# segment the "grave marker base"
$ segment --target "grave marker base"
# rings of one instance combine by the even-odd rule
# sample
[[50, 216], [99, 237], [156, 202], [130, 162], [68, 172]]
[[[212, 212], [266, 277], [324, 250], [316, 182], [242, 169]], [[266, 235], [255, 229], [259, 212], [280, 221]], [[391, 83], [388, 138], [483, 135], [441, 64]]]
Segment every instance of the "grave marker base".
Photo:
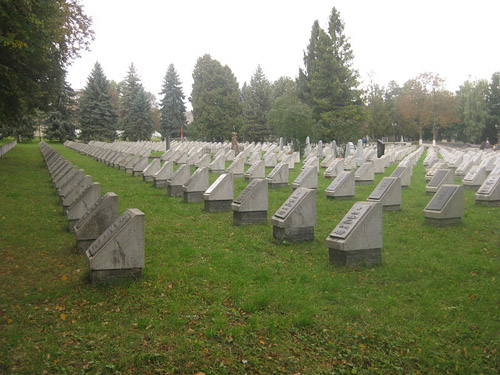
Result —
[[95, 240], [96, 239], [89, 239], [85, 240], [77, 240], [76, 243], [77, 252], [78, 254], [82, 254], [84, 255], [86, 251]]
[[178, 197], [183, 196], [183, 192], [182, 185], [168, 185], [167, 190], [167, 196], [176, 197]]
[[288, 185], [288, 183], [286, 182], [280, 183], [276, 183], [268, 182], [268, 187], [271, 188], [276, 188], [287, 187]]
[[132, 174], [133, 170], [133, 168], [131, 167], [127, 168], [125, 168], [125, 172], [128, 174]]
[[205, 210], [209, 212], [214, 212], [231, 211], [232, 209], [232, 200], [205, 200], [204, 207]]
[[481, 185], [471, 185], [463, 184], [465, 190], [477, 191]]
[[233, 225], [240, 226], [256, 224], [262, 222], [267, 222], [267, 211], [246, 211], [248, 212], [233, 211]]
[[374, 183], [374, 180], [355, 180], [355, 185], [370, 185]]
[[385, 205], [382, 207], [383, 211], [394, 211], [401, 210], [401, 206], [399, 205]]
[[129, 269], [125, 269], [103, 270], [90, 270], [89, 273], [90, 280], [93, 284], [98, 282], [107, 281], [115, 279], [138, 278], [141, 276], [142, 270], [141, 268], [133, 268]]
[[286, 241], [290, 243], [296, 243], [301, 242], [310, 241], [314, 240], [314, 226], [308, 227], [301, 227], [281, 228], [273, 225], [273, 238], [279, 241]]
[[154, 180], [154, 176], [152, 175], [150, 176], [143, 176], [143, 181], [146, 182], [153, 182]]
[[490, 200], [492, 201], [484, 200], [480, 200], [476, 199], [475, 202], [475, 204], [484, 204], [485, 206], [492, 207], [500, 207], [500, 200]]
[[204, 201], [203, 196], [204, 191], [200, 191], [188, 192], [184, 191], [183, 194], [184, 202], [189, 203], [196, 203]]
[[340, 250], [329, 248], [329, 256], [330, 264], [338, 266], [373, 266], [382, 264], [381, 249], [379, 248], [372, 249], [350, 250]]
[[328, 192], [326, 196], [328, 199], [343, 200], [349, 200], [354, 198], [354, 195], [337, 196], [329, 195], [328, 196]]
[[167, 180], [154, 180], [153, 185], [156, 188], [162, 188], [168, 185]]
[[462, 222], [460, 217], [454, 218], [441, 218], [443, 219], [429, 217], [425, 217], [425, 222], [428, 224], [436, 226], [448, 226], [460, 223]]

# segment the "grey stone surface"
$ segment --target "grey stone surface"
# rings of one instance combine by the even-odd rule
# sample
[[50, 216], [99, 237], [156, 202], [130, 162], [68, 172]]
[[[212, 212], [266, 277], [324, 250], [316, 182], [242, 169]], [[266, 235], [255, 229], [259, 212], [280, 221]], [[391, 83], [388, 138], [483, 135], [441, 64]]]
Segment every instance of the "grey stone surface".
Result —
[[184, 202], [189, 203], [197, 203], [202, 202], [204, 201], [203, 196], [204, 191], [187, 191], [183, 190], [183, 196]]
[[173, 169], [174, 163], [173, 161], [166, 161], [156, 174], [154, 175], [153, 182], [154, 187], [160, 188], [168, 185], [167, 181], [173, 173]]
[[279, 162], [268, 175], [266, 179], [267, 179], [269, 188], [276, 188], [283, 187], [288, 185], [289, 171], [289, 165], [284, 162]]
[[133, 176], [141, 176], [144, 170], [147, 168], [148, 164], [148, 158], [144, 157], [142, 157], [134, 164], [132, 168], [132, 172]]
[[161, 162], [159, 158], [156, 158], [144, 169], [142, 173], [143, 177], [143, 181], [150, 182], [154, 181], [154, 178], [157, 172], [160, 170], [161, 166]]
[[74, 226], [75, 235], [78, 252], [83, 254], [91, 244], [93, 242], [110, 226], [115, 222], [118, 217], [118, 196], [112, 192], [108, 192], [100, 197], [97, 201]]
[[267, 210], [265, 211], [233, 211], [233, 224], [237, 226], [251, 225], [256, 224], [267, 221]]
[[475, 195], [475, 203], [484, 203], [493, 206], [500, 206], [500, 174], [493, 174], [493, 171], [480, 187], [477, 191]]
[[367, 201], [379, 202], [382, 204], [383, 210], [399, 210], [402, 202], [401, 187], [400, 179], [396, 177], [384, 177], [370, 195], [367, 199]]
[[129, 209], [123, 214], [87, 249], [86, 254], [87, 261], [89, 268], [91, 281], [95, 281], [110, 278], [128, 276], [138, 276], [144, 267], [145, 261], [145, 215], [139, 209]]
[[439, 189], [427, 205], [423, 210], [426, 221], [431, 224], [442, 223], [439, 225], [446, 225], [450, 223], [460, 222], [464, 214], [464, 210], [463, 201], [464, 197], [463, 192], [463, 186], [461, 185], [443, 184]]
[[271, 224], [276, 227], [288, 230], [277, 230], [273, 229], [273, 233], [283, 234], [286, 237], [287, 233], [291, 235], [288, 239], [283, 237], [275, 238], [281, 241], [285, 240], [289, 242], [296, 242], [298, 239], [293, 228], [300, 232], [297, 228], [313, 228], [316, 224], [316, 215], [317, 209], [316, 194], [316, 190], [300, 187], [295, 190], [283, 204], [274, 214], [271, 219]]
[[174, 197], [183, 195], [183, 185], [187, 182], [190, 177], [190, 167], [186, 164], [181, 164], [178, 168], [169, 178], [167, 181], [168, 186], [167, 191], [167, 196], [172, 196]]
[[478, 190], [479, 188], [485, 180], [486, 177], [485, 168], [478, 165], [475, 165], [470, 168], [468, 172], [465, 176], [462, 181], [465, 189], [472, 190]]
[[330, 259], [330, 263], [343, 266], [354, 265], [367, 265], [372, 266], [381, 263], [381, 249], [383, 245], [382, 220], [382, 204], [375, 202], [356, 202], [349, 211], [326, 239], [326, 244], [329, 251]]
[[234, 197], [234, 184], [233, 175], [230, 173], [225, 173], [220, 175], [216, 181], [210, 185], [210, 187], [205, 191], [204, 195], [204, 200], [210, 200], [217, 201], [217, 200], [228, 201], [226, 200], [232, 201]]
[[401, 187], [409, 187], [411, 184], [411, 179], [410, 168], [408, 167], [398, 166], [392, 173], [389, 177], [399, 177], [401, 182]]
[[447, 184], [453, 184], [454, 180], [454, 173], [452, 169], [439, 169], [434, 175], [427, 185], [426, 188], [426, 193], [433, 194], [437, 192], [442, 185]]
[[186, 192], [191, 193], [195, 192], [203, 194], [207, 190], [209, 186], [209, 176], [208, 167], [203, 167], [201, 168], [197, 168], [196, 170], [183, 185], [183, 191]]
[[264, 160], [259, 160], [250, 166], [250, 167], [244, 174], [245, 179], [247, 180], [251, 180], [255, 178], [265, 178], [265, 164]]
[[253, 179], [232, 203], [231, 207], [233, 211], [233, 223], [236, 225], [244, 225], [257, 223], [267, 220], [268, 200], [268, 184], [266, 179]]
[[244, 173], [244, 170], [245, 162], [243, 158], [236, 157], [226, 171], [228, 173], [232, 173], [234, 178], [235, 177], [243, 177]]
[[65, 213], [68, 221], [68, 230], [72, 230], [75, 225], [97, 201], [101, 197], [100, 188], [100, 183], [94, 182], [85, 189], [81, 193], [75, 200], [67, 209]]
[[66, 212], [69, 206], [71, 206], [80, 195], [88, 186], [92, 184], [92, 180], [91, 176], [87, 175], [82, 179], [80, 179], [70, 192], [68, 192], [66, 196], [62, 198], [63, 214], [66, 214]]
[[301, 187], [312, 189], [317, 189], [318, 185], [318, 171], [317, 167], [313, 165], [310, 165], [305, 167], [293, 182], [291, 186], [295, 189]]
[[373, 184], [374, 180], [374, 166], [372, 162], [363, 162], [363, 164], [356, 170], [355, 175], [355, 184], [357, 185], [368, 184]]
[[232, 200], [208, 200], [204, 199], [204, 209], [209, 212], [216, 212], [231, 211]]
[[310, 241], [314, 240], [314, 226], [304, 227], [296, 227], [284, 228], [273, 226], [273, 238], [280, 242], [285, 241], [291, 243], [298, 243], [303, 242]]
[[355, 193], [355, 180], [354, 171], [341, 171], [338, 175], [327, 188], [325, 191], [327, 198], [337, 199], [354, 197]]
[[338, 176], [343, 170], [344, 172], [344, 160], [342, 159], [335, 159], [327, 168], [324, 173], [324, 177], [327, 178], [334, 178]]

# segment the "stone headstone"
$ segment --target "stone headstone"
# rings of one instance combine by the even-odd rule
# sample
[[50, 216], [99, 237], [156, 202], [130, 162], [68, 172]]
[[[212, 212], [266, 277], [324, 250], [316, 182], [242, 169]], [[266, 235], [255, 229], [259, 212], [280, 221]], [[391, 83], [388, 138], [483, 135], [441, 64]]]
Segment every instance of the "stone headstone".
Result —
[[243, 158], [235, 158], [231, 164], [227, 169], [226, 172], [228, 173], [232, 173], [234, 178], [239, 177], [243, 177], [244, 173], [244, 171], [245, 163]]
[[203, 168], [198, 168], [185, 183], [182, 188], [183, 192], [184, 202], [188, 203], [203, 202], [203, 193], [208, 189], [209, 185], [209, 177], [208, 166]]
[[286, 241], [292, 243], [314, 240], [314, 229], [316, 222], [316, 190], [299, 187], [295, 190], [285, 202], [275, 213], [272, 217], [271, 222], [273, 226], [273, 238], [279, 241]]
[[399, 178], [395, 177], [384, 177], [370, 195], [367, 199], [367, 201], [378, 202], [382, 203], [383, 210], [400, 210], [402, 200], [401, 191], [401, 183]]
[[403, 166], [395, 168], [395, 169], [390, 176], [391, 177], [396, 177], [400, 178], [401, 183], [401, 187], [409, 187], [411, 182], [410, 170], [409, 167], [401, 167]]
[[434, 195], [430, 202], [428, 203], [423, 212], [427, 223], [439, 226], [444, 226], [459, 223], [464, 214], [463, 199], [463, 185], [456, 185], [446, 184], [441, 186]]
[[266, 179], [258, 178], [252, 179], [252, 180], [234, 201], [231, 206], [233, 213], [233, 224], [238, 226], [245, 225], [254, 224], [267, 221], [268, 199], [268, 184]]
[[454, 174], [453, 170], [449, 169], [439, 169], [427, 185], [426, 188], [426, 193], [431, 194], [436, 193], [439, 189], [441, 185], [446, 184], [453, 184], [454, 180]]
[[479, 165], [475, 165], [470, 168], [468, 172], [464, 177], [462, 181], [465, 189], [470, 190], [478, 190], [484, 181], [486, 177], [485, 168]]
[[183, 191], [182, 187], [190, 177], [190, 167], [186, 164], [182, 164], [172, 174], [167, 181], [167, 196], [176, 197], [183, 196]]
[[328, 187], [325, 191], [327, 198], [336, 199], [349, 199], [355, 196], [355, 180], [354, 171], [341, 171]]
[[108, 192], [100, 197], [97, 201], [76, 224], [74, 227], [77, 249], [80, 254], [84, 254], [88, 247], [110, 226], [115, 222], [118, 217], [118, 196], [112, 192]]
[[154, 187], [159, 188], [164, 187], [168, 185], [168, 180], [173, 173], [173, 169], [174, 163], [173, 161], [168, 161], [164, 163], [164, 164], [154, 176], [153, 179], [153, 183]]
[[90, 274], [90, 279], [93, 283], [99, 281], [114, 278], [135, 277], [139, 277], [144, 267], [145, 259], [144, 253], [145, 245], [145, 215], [139, 209], [129, 209], [123, 214], [100, 236], [90, 246], [86, 251], [86, 256]]
[[225, 173], [220, 175], [216, 181], [210, 185], [208, 189], [203, 193], [204, 204], [205, 210], [209, 212], [231, 211], [231, 205], [233, 200], [234, 194], [234, 184], [233, 175], [230, 173]]
[[94, 182], [86, 187], [76, 198], [72, 204], [68, 207], [65, 213], [68, 221], [68, 230], [71, 231], [75, 225], [97, 201], [101, 195], [100, 183]]
[[493, 174], [493, 171], [479, 188], [475, 195], [475, 203], [484, 203], [493, 206], [500, 206], [500, 174]]
[[286, 162], [278, 163], [268, 175], [266, 179], [268, 182], [268, 188], [276, 188], [288, 186], [289, 170], [289, 166]]
[[382, 204], [374, 202], [356, 202], [349, 211], [326, 239], [326, 244], [329, 251], [330, 264], [341, 266], [355, 266], [360, 265], [373, 266], [381, 263], [381, 249], [383, 245], [382, 220]]
[[327, 168], [324, 173], [324, 177], [327, 178], [334, 178], [343, 171], [344, 171], [344, 159], [335, 159]]
[[260, 160], [255, 163], [245, 172], [244, 176], [246, 180], [251, 180], [255, 178], [265, 178], [265, 164], [264, 160]]
[[143, 177], [143, 181], [147, 182], [151, 182], [154, 181], [154, 177], [156, 173], [160, 170], [161, 166], [160, 158], [156, 158], [144, 169], [142, 173]]
[[302, 187], [310, 189], [317, 189], [318, 185], [318, 172], [316, 166], [306, 166], [292, 183], [292, 188], [295, 189]]
[[372, 184], [374, 183], [374, 167], [373, 162], [364, 162], [358, 169], [355, 173], [355, 184], [357, 185]]
[[377, 140], [377, 158], [381, 158], [385, 153], [385, 143], [380, 140]]

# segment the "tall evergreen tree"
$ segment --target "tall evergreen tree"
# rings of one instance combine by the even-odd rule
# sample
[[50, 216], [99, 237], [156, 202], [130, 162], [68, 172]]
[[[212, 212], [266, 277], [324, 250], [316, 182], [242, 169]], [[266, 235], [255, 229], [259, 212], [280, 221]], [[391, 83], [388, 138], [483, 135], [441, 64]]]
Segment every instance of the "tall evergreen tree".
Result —
[[149, 140], [153, 131], [153, 122], [151, 112], [151, 97], [146, 93], [132, 62], [127, 75], [127, 76], [121, 88], [120, 105], [120, 125], [123, 132], [123, 138], [133, 141], [144, 140]]
[[272, 104], [272, 96], [271, 85], [259, 64], [254, 74], [251, 78], [250, 85], [245, 84], [242, 90], [242, 98], [244, 125], [241, 131], [243, 139], [250, 141], [263, 141], [267, 139], [271, 133], [270, 129], [267, 125], [267, 116]]
[[81, 132], [80, 136], [84, 141], [95, 140], [114, 140], [116, 135], [117, 121], [117, 113], [111, 102], [110, 85], [99, 63], [96, 62], [92, 71], [88, 78], [87, 83], [82, 97], [80, 100], [80, 128]]
[[239, 131], [242, 121], [242, 113], [239, 88], [237, 80], [228, 66], [222, 66], [217, 60], [213, 59], [207, 54], [198, 59], [193, 72], [193, 80], [192, 93], [190, 98], [193, 108], [194, 126], [198, 135], [205, 140], [216, 141], [230, 140], [233, 130]]
[[74, 93], [70, 86], [65, 83], [61, 88], [59, 98], [51, 111], [48, 111], [45, 121], [45, 137], [49, 139], [59, 140], [61, 142], [74, 139], [75, 135], [74, 112], [73, 108], [74, 104], [72, 97]]
[[353, 55], [350, 44], [344, 33], [344, 24], [338, 12], [334, 6], [329, 19], [328, 30], [324, 31], [319, 25], [318, 20], [313, 23], [310, 41], [304, 56], [304, 70], [300, 69], [298, 81], [299, 97], [313, 109], [314, 117], [318, 124], [317, 129], [321, 132], [321, 136], [327, 139], [335, 138], [339, 141], [343, 142], [360, 136], [362, 132], [361, 127], [366, 118], [361, 97], [361, 92], [358, 88], [358, 72], [352, 67]]
[[464, 139], [469, 142], [480, 142], [481, 138], [488, 116], [487, 96], [488, 90], [488, 82], [485, 80], [482, 80], [474, 82], [467, 81], [459, 87], [458, 95], [461, 100], [461, 123]]
[[177, 137], [180, 135], [182, 126], [186, 124], [186, 120], [185, 116], [186, 108], [184, 102], [185, 97], [183, 93], [180, 80], [173, 64], [170, 64], [163, 81], [163, 86], [160, 95], [163, 95], [160, 105], [160, 132], [165, 140], [166, 136]]
[[483, 139], [489, 138], [492, 143], [500, 143], [500, 139], [498, 139], [498, 133], [500, 133], [500, 72], [495, 72], [492, 76], [489, 86], [487, 101], [488, 111], [488, 116], [487, 120], [486, 125], [483, 131]]

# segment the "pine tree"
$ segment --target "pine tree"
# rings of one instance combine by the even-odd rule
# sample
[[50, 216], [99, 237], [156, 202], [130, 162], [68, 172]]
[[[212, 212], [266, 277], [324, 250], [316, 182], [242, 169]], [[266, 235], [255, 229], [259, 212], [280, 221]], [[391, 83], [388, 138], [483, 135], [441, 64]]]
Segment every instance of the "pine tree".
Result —
[[352, 68], [353, 54], [350, 43], [344, 33], [344, 24], [338, 11], [334, 7], [330, 16], [327, 33], [320, 27], [318, 21], [314, 21], [307, 51], [304, 55], [304, 64], [305, 70], [299, 69], [298, 83], [299, 97], [313, 109], [314, 118], [317, 122], [317, 129], [321, 132], [320, 136], [326, 139], [335, 139], [342, 142], [361, 136], [361, 125], [365, 120], [366, 115], [363, 109], [360, 90], [358, 90], [358, 72]]
[[242, 89], [243, 115], [245, 124], [242, 129], [242, 138], [249, 141], [263, 141], [269, 138], [271, 132], [267, 124], [267, 114], [271, 108], [272, 102], [271, 100], [272, 96], [271, 86], [259, 64], [254, 74], [251, 78], [250, 85], [246, 86], [246, 82]]
[[492, 76], [489, 86], [487, 101], [488, 111], [488, 118], [483, 133], [483, 139], [487, 138], [494, 144], [500, 143], [500, 139], [498, 139], [498, 133], [500, 133], [500, 72], [495, 72]]
[[164, 139], [168, 136], [179, 138], [182, 126], [186, 124], [185, 114], [186, 110], [184, 102], [185, 97], [182, 90], [178, 75], [173, 64], [170, 64], [163, 81], [163, 86], [160, 95], [164, 95], [160, 105], [160, 127], [162, 136]]
[[52, 110], [47, 113], [45, 121], [45, 138], [50, 139], [58, 140], [61, 142], [74, 139], [75, 135], [74, 114], [73, 106], [74, 102], [72, 99], [74, 92], [69, 85], [65, 83], [61, 88], [59, 97]]
[[116, 111], [111, 102], [111, 96], [109, 92], [110, 86], [99, 63], [97, 61], [87, 81], [83, 95], [80, 101], [80, 111], [79, 118], [81, 134], [80, 136], [84, 141], [95, 140], [114, 140], [116, 135], [117, 116]]
[[198, 59], [193, 72], [193, 87], [190, 100], [193, 107], [194, 127], [201, 138], [211, 141], [217, 141], [230, 140], [232, 131], [238, 131], [241, 125], [242, 121], [240, 96], [238, 83], [229, 66], [222, 66], [217, 60], [213, 59], [207, 54]]
[[487, 98], [488, 86], [488, 82], [485, 80], [480, 80], [475, 82], [466, 81], [459, 89], [458, 94], [461, 100], [462, 123], [463, 135], [465, 140], [472, 143], [480, 141], [488, 116]]
[[121, 86], [120, 109], [120, 125], [123, 132], [123, 138], [132, 141], [145, 140], [149, 140], [153, 131], [153, 123], [151, 113], [151, 101], [142, 84], [132, 63], [130, 67], [125, 80]]

